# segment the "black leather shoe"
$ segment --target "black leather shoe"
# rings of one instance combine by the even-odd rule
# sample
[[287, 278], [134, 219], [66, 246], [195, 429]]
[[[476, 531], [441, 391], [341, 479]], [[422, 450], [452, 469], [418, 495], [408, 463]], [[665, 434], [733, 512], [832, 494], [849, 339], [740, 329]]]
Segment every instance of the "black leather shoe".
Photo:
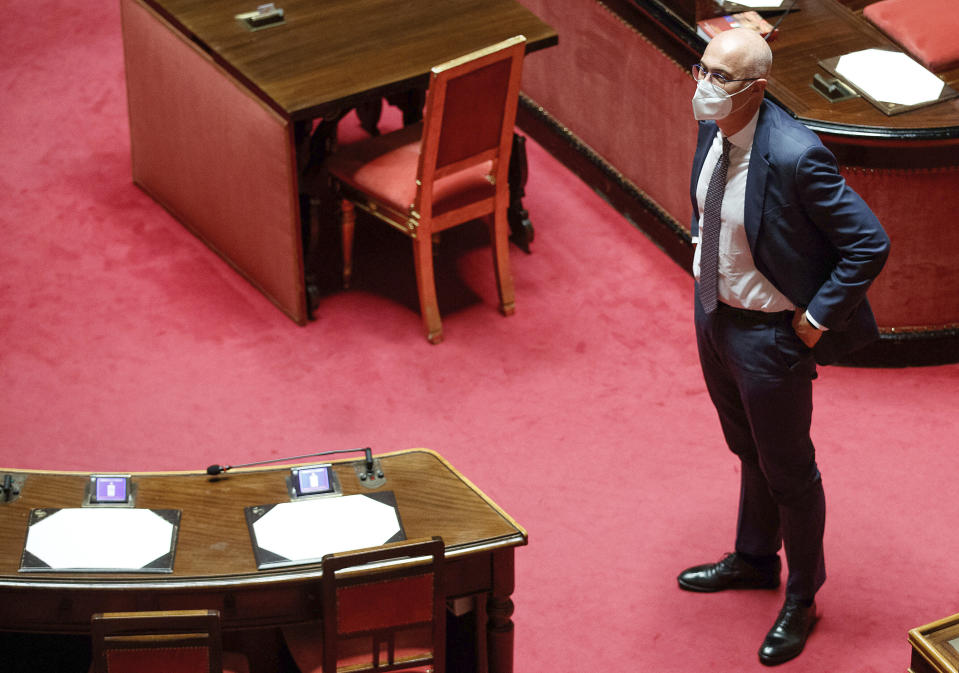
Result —
[[769, 666], [777, 665], [795, 658], [802, 652], [808, 636], [818, 618], [815, 603], [807, 607], [801, 600], [787, 596], [783, 607], [775, 623], [767, 635], [759, 651], [759, 659], [762, 664]]
[[778, 587], [780, 583], [781, 562], [777, 556], [774, 565], [767, 569], [759, 568], [748, 563], [735, 553], [730, 553], [717, 563], [695, 566], [684, 570], [678, 577], [678, 582], [681, 589], [698, 592], [714, 592], [729, 589], [773, 589]]

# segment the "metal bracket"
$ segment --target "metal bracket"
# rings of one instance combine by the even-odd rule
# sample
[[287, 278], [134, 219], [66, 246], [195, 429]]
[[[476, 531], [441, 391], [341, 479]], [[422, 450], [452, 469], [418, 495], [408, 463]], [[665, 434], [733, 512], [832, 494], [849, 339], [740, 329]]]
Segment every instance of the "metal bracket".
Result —
[[14, 501], [19, 498], [23, 485], [26, 479], [26, 475], [12, 475], [8, 473], [3, 475], [0, 485], [0, 494], [3, 494], [0, 498], [0, 503], [6, 503]]
[[365, 462], [361, 461], [353, 464], [358, 479], [363, 486], [370, 489], [375, 489], [385, 484], [386, 478], [379, 459], [373, 459], [373, 470], [368, 470]]
[[284, 10], [280, 8], [275, 7], [274, 3], [267, 3], [258, 6], [255, 11], [243, 13], [235, 15], [235, 18], [245, 25], [249, 30], [254, 31], [276, 25], [285, 23], [284, 14]]
[[832, 78], [828, 80], [819, 73], [815, 73], [811, 87], [830, 102], [837, 102], [853, 98], [859, 97], [858, 93], [838, 78]]

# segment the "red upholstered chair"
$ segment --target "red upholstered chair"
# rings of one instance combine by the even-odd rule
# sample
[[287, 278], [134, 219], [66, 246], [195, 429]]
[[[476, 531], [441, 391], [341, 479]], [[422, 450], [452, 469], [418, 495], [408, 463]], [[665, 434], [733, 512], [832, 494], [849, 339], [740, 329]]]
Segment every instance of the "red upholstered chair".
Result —
[[219, 613], [214, 610], [101, 613], [92, 617], [93, 659], [91, 670], [95, 673], [218, 673], [222, 672], [247, 673], [248, 667], [245, 657], [236, 653], [222, 654]]
[[881, 0], [865, 7], [862, 14], [877, 26], [906, 51], [933, 72], [939, 72], [959, 66], [959, 16], [955, 0]]
[[433, 274], [432, 236], [445, 229], [483, 217], [489, 217], [493, 256], [501, 311], [505, 316], [514, 312], [514, 294], [509, 262], [507, 208], [509, 199], [508, 168], [525, 40], [521, 35], [432, 68], [423, 122], [386, 135], [343, 146], [329, 158], [327, 168], [341, 189], [344, 254], [344, 285], [349, 286], [351, 273], [354, 204], [412, 237], [418, 294], [425, 332], [430, 343], [440, 343], [443, 337]]
[[347, 670], [353, 673], [376, 673], [390, 671], [410, 671], [443, 673], [445, 666], [445, 599], [443, 588], [444, 545], [441, 538], [404, 542], [371, 549], [324, 556], [321, 584], [322, 598], [322, 621], [285, 628], [284, 634], [288, 648], [301, 673], [333, 673]]

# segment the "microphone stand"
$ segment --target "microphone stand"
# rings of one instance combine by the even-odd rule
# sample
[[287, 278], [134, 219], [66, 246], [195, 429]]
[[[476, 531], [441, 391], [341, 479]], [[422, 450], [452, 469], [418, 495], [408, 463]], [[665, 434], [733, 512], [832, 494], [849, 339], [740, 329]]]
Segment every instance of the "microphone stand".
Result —
[[298, 456], [280, 458], [257, 461], [244, 464], [232, 465], [211, 465], [206, 468], [206, 473], [211, 476], [216, 476], [235, 468], [239, 468], [281, 462], [285, 462], [320, 456], [349, 453], [364, 452], [365, 462], [365, 472], [359, 476], [361, 480], [374, 477], [374, 461], [372, 455], [371, 447], [359, 448], [335, 450], [306, 454]]
[[777, 29], [789, 13], [791, 12], [797, 1], [798, 0], [792, 0], [788, 6], [785, 9], [782, 14], [773, 26], [771, 30], [767, 34], [764, 39], [768, 42], [769, 38], [775, 33]]

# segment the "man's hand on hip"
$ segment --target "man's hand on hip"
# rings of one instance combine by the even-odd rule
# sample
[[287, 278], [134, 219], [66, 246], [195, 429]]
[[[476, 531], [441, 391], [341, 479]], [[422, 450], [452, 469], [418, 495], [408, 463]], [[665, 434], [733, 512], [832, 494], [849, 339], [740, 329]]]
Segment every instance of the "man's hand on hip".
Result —
[[807, 347], [812, 348], [817, 344], [823, 333], [813, 325], [808, 320], [804, 309], [796, 309], [792, 322], [792, 326], [795, 332]]

